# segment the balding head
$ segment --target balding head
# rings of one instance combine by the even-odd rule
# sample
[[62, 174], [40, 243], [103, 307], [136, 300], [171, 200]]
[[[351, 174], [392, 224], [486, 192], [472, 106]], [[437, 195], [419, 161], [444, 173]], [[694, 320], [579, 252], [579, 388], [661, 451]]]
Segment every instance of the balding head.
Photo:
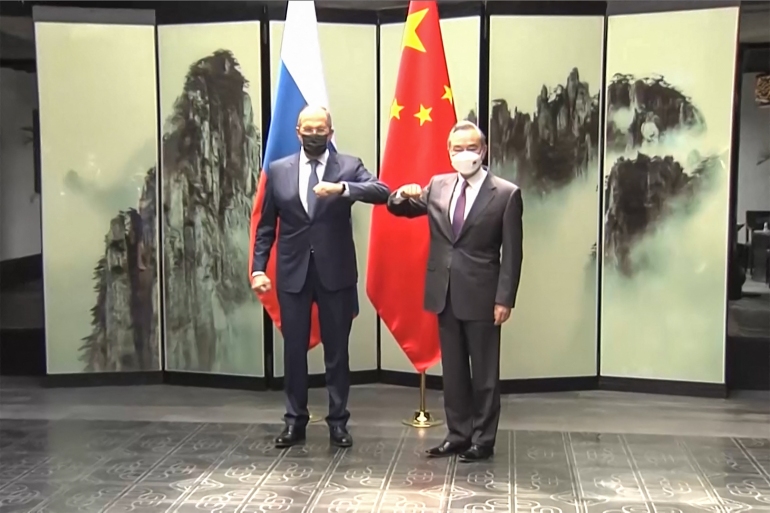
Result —
[[302, 109], [298, 117], [297, 124], [297, 130], [301, 132], [303, 127], [309, 127], [315, 129], [321, 129], [325, 128], [330, 132], [332, 129], [332, 120], [328, 109], [322, 106], [317, 106], [309, 105]]
[[312, 106], [310, 105], [302, 109], [298, 117], [296, 131], [301, 144], [306, 155], [313, 158], [318, 157], [325, 152], [328, 144], [331, 139], [333, 132], [331, 116], [328, 110], [322, 106]]

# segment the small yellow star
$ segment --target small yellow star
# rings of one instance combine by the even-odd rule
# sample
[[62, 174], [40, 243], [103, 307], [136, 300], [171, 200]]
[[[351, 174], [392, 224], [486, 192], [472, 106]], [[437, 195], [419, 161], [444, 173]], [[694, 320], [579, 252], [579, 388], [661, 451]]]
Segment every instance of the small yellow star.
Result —
[[448, 100], [453, 106], [453, 95], [452, 91], [450, 87], [445, 85], [444, 88], [444, 95], [440, 98]]
[[416, 50], [422, 52], [426, 51], [421, 41], [416, 33], [416, 31], [428, 12], [428, 8], [409, 14], [407, 18], [402, 41], [402, 49], [408, 47]]
[[394, 98], [390, 108], [390, 119], [395, 118], [400, 119], [400, 113], [404, 108], [404, 106], [400, 106], [397, 102], [397, 98]]
[[413, 115], [420, 120], [420, 127], [427, 121], [432, 121], [430, 114], [433, 108], [426, 108], [420, 103], [420, 111]]

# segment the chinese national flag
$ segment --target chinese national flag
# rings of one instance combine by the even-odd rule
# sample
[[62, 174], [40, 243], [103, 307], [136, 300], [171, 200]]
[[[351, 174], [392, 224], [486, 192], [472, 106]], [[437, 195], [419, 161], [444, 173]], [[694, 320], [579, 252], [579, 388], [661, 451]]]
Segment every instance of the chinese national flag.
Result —
[[[391, 102], [388, 134], [379, 178], [395, 190], [404, 184], [415, 183], [426, 186], [433, 175], [450, 172], [451, 166], [447, 149], [447, 138], [456, 121], [456, 117], [445, 58], [436, 1], [411, 1], [402, 42], [402, 52], [395, 94]], [[423, 309], [424, 283], [429, 246], [429, 228], [426, 216], [415, 219], [398, 218], [388, 213], [385, 206], [376, 206], [373, 212], [368, 260], [367, 293], [379, 315], [418, 372], [422, 372], [440, 361], [437, 316]]]

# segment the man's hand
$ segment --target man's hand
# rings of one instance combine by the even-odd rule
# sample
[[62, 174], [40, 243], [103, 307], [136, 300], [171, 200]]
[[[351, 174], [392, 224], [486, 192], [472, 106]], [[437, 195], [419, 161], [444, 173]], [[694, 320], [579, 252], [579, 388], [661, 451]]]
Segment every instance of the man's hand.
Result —
[[344, 187], [341, 183], [319, 182], [313, 189], [314, 193], [319, 197], [323, 198], [324, 197], [336, 195], [341, 195], [344, 191]]
[[494, 312], [494, 323], [496, 326], [500, 326], [510, 318], [511, 308], [500, 305], [495, 305]]
[[268, 292], [272, 289], [271, 280], [264, 274], [259, 274], [252, 277], [251, 284], [251, 288], [258, 293], [264, 293]]
[[405, 199], [417, 199], [421, 197], [422, 193], [422, 187], [417, 184], [409, 184], [401, 187], [398, 189], [399, 196]]

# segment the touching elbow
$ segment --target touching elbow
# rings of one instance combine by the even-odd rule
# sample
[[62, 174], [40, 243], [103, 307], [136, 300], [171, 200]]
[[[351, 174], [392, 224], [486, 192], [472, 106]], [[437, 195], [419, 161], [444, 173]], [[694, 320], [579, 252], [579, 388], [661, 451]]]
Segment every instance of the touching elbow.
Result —
[[387, 204], [391, 193], [388, 187], [384, 184], [380, 184], [376, 191], [376, 194], [374, 198], [374, 204]]

